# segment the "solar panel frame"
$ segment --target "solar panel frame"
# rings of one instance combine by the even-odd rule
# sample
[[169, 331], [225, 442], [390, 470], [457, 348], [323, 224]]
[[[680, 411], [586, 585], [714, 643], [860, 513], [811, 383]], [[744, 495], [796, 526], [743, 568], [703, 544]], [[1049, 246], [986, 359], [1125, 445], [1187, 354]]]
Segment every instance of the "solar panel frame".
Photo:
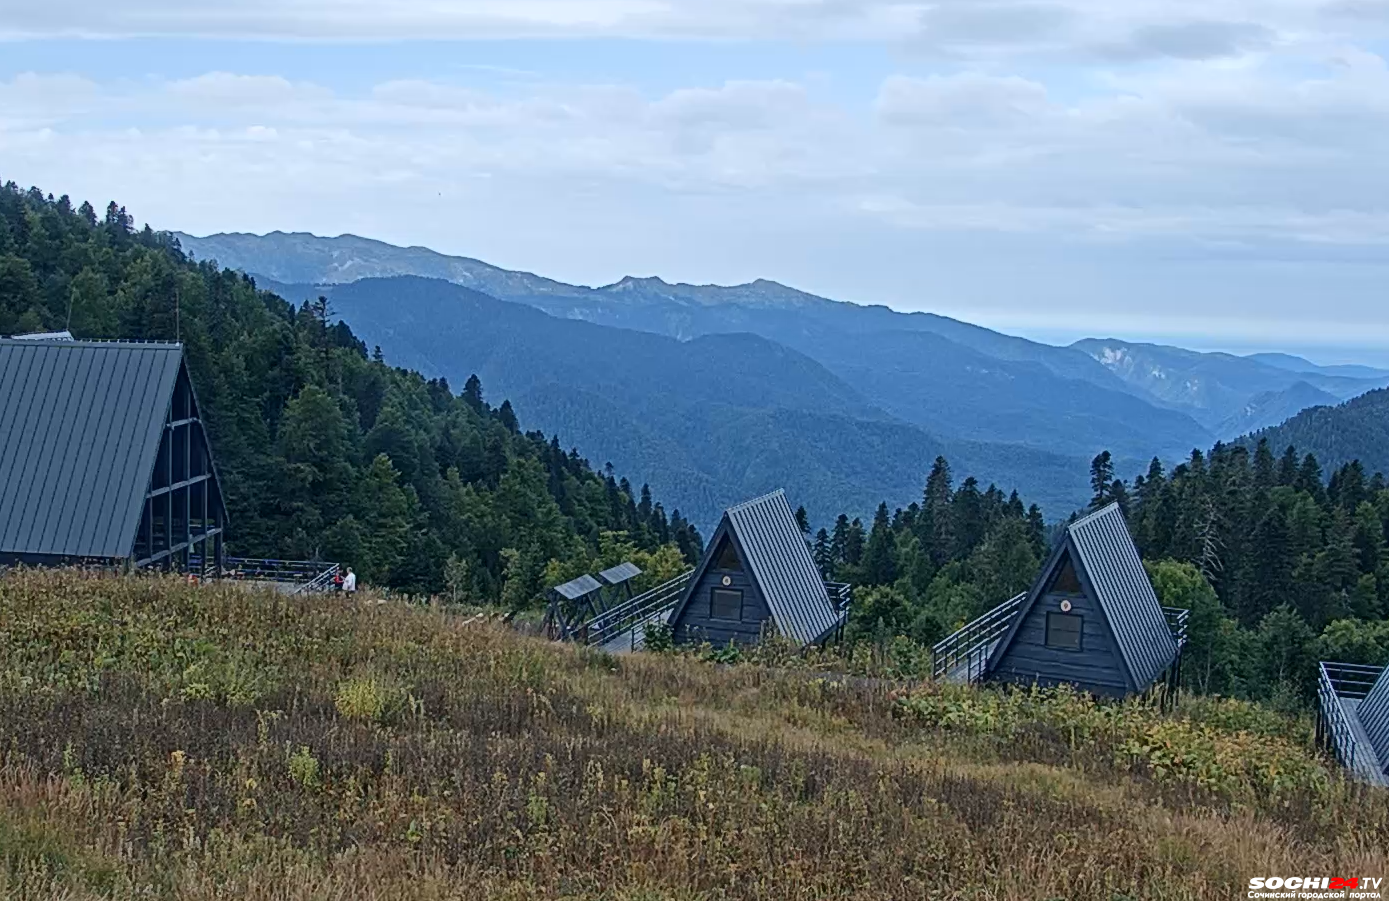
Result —
[[627, 561], [598, 573], [598, 579], [610, 586], [617, 586], [643, 573], [643, 571], [632, 562]]

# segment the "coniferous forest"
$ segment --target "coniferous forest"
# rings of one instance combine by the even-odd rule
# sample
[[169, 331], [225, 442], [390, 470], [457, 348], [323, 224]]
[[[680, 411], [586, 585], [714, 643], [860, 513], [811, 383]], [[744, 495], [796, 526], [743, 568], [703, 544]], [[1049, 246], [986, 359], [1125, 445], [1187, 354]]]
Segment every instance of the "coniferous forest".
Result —
[[[1313, 454], [1301, 455], [1291, 447], [1276, 455], [1265, 440], [1254, 445], [1218, 444], [1208, 454], [1198, 450], [1168, 473], [1159, 459], [1130, 482], [1117, 477], [1108, 451], [1097, 456], [1091, 466], [1092, 508], [1119, 502], [1163, 604], [1193, 610], [1182, 676], [1190, 689], [1299, 705], [1314, 693], [1318, 658], [1372, 664], [1389, 663], [1389, 487], [1381, 474], [1368, 475], [1354, 460], [1326, 476]], [[841, 515], [832, 529], [820, 529], [811, 544], [824, 573], [859, 584], [852, 633], [879, 643], [903, 635], [922, 645], [934, 642], [964, 622], [1029, 587], [1050, 545], [1050, 531], [1038, 509], [968, 478], [954, 488], [948, 463], [938, 458], [920, 502], [892, 513], [880, 506], [870, 527]]]
[[[232, 551], [238, 555], [345, 560], [376, 585], [519, 607], [537, 602], [546, 586], [600, 566], [634, 558], [653, 582], [674, 575], [698, 559], [702, 540], [693, 525], [608, 469], [597, 471], [557, 439], [521, 431], [510, 403], [487, 397], [475, 377], [461, 388], [387, 365], [322, 303], [293, 306], [239, 274], [188, 260], [168, 234], [136, 227], [114, 202], [103, 211], [10, 184], [0, 191], [0, 335], [68, 327], [78, 337], [184, 341], [230, 506]], [[1121, 503], [1163, 603], [1193, 610], [1184, 677], [1197, 690], [1299, 703], [1312, 692], [1317, 657], [1369, 663], [1389, 662], [1389, 486], [1354, 461], [1326, 474], [1313, 456], [1262, 441], [1197, 451], [1169, 471], [1157, 459], [1144, 474], [1126, 481], [1103, 452], [1092, 463], [1093, 505]], [[921, 499], [900, 510], [881, 505], [869, 524], [842, 514], [832, 522], [800, 513], [816, 558], [826, 575], [858, 586], [848, 640], [921, 649], [1031, 584], [1053, 535], [1041, 510], [1018, 497], [955, 475], [941, 458], [928, 476]], [[1053, 522], [1072, 511], [1049, 510]]]
[[575, 452], [538, 433], [522, 434], [510, 403], [490, 404], [476, 378], [461, 389], [390, 366], [366, 348], [323, 302], [295, 308], [240, 274], [188, 260], [168, 234], [135, 227], [125, 209], [112, 203], [103, 212], [8, 183], [0, 192], [0, 335], [69, 328], [76, 337], [183, 341], [228, 502], [230, 549], [239, 556], [337, 560], [352, 564], [364, 579], [379, 585], [521, 606], [537, 599], [553, 575], [634, 559], [652, 581], [676, 575], [702, 550], [697, 529], [610, 471], [596, 472]]

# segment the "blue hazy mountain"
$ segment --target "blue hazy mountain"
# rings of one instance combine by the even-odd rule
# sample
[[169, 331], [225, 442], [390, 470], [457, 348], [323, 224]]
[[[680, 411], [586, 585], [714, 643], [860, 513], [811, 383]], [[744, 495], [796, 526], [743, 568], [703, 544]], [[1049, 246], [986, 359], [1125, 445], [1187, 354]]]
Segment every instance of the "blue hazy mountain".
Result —
[[[1176, 347], [1093, 337], [1076, 342], [1072, 347], [1085, 352], [1125, 382], [1129, 387], [1173, 408], [1187, 412], [1219, 438], [1228, 438], [1278, 423], [1308, 406], [1339, 402], [1389, 384], [1389, 372], [1366, 377], [1353, 377], [1302, 361], [1306, 367], [1293, 369], [1291, 355], [1273, 355], [1285, 365], [1273, 365], [1266, 354], [1250, 357], [1221, 353], [1198, 352]], [[1378, 371], [1363, 367], [1371, 375]]]
[[1368, 379], [1372, 380], [1389, 379], [1389, 370], [1357, 364], [1340, 364], [1326, 365], [1316, 364], [1302, 357], [1290, 354], [1265, 352], [1246, 355], [1246, 359], [1295, 372], [1348, 377], [1354, 379]]
[[[599, 288], [578, 286], [416, 247], [404, 248], [362, 238], [275, 233], [264, 235], [178, 236], [192, 255], [246, 271], [295, 300], [328, 292], [355, 330], [372, 335], [371, 316], [392, 329], [380, 343], [405, 363], [455, 378], [468, 366], [428, 334], [456, 315], [441, 305], [439, 323], [390, 323], [394, 275], [424, 276], [547, 313], [552, 320], [608, 327], [624, 336], [603, 344], [608, 358], [581, 369], [565, 394], [550, 386], [526, 404], [538, 418], [577, 437], [576, 420], [606, 414], [612, 373], [649, 379], [630, 349], [652, 336], [675, 340], [662, 351], [666, 366], [693, 403], [707, 401], [691, 383], [707, 377], [746, 398], [765, 388], [741, 370], [711, 368], [690, 353], [711, 347], [701, 339], [757, 336], [768, 367], [813, 364], [856, 398], [847, 408], [829, 400], [792, 404], [769, 400], [769, 409], [913, 428], [931, 448], [952, 448], [991, 465], [986, 475], [1026, 489], [1057, 512], [1084, 499], [1084, 472], [1090, 458], [1104, 448], [1137, 467], [1152, 456], [1183, 457], [1192, 449], [1283, 421], [1309, 405], [1332, 403], [1389, 382], [1366, 375], [1305, 369], [1294, 359], [1272, 361], [1095, 338], [1058, 348], [941, 316], [833, 301], [765, 280], [730, 287], [669, 284], [658, 278], [627, 278]], [[534, 389], [533, 361], [513, 355], [493, 358], [484, 383], [513, 396]], [[866, 481], [852, 472], [861, 459], [830, 461], [834, 450], [801, 462], [840, 486]], [[621, 440], [629, 440], [625, 467], [639, 473], [637, 439], [609, 437], [597, 444], [580, 441], [581, 450], [597, 458]], [[685, 429], [642, 437], [661, 459], [677, 459], [670, 434], [695, 447]], [[920, 484], [904, 485], [880, 495], [900, 504], [914, 498]], [[759, 439], [776, 447], [780, 436], [759, 428]], [[629, 419], [648, 412], [646, 402], [633, 401]], [[589, 372], [608, 371], [609, 382], [594, 386]], [[1059, 476], [1057, 460], [1078, 470], [1072, 477]], [[694, 486], [693, 468], [681, 466], [682, 477]], [[849, 498], [858, 489], [826, 490]], [[725, 473], [707, 484], [732, 484]], [[410, 356], [427, 352], [432, 366]], [[733, 456], [732, 445], [713, 457]]]
[[279, 286], [293, 300], [308, 290], [327, 292], [333, 311], [396, 364], [447, 380], [456, 390], [475, 372], [494, 403], [508, 397], [524, 414], [523, 427], [565, 436], [596, 464], [611, 463], [650, 482], [661, 497], [699, 522], [711, 522], [725, 505], [784, 484], [820, 519], [844, 510], [866, 515], [884, 497], [905, 504], [918, 497], [935, 456], [947, 454], [957, 469], [1020, 491], [1060, 513], [1083, 501], [1086, 489], [1085, 461], [1039, 449], [947, 440], [885, 411], [810, 357], [764, 338], [746, 333], [709, 335], [688, 340], [555, 317], [527, 305], [504, 301], [442, 280], [404, 276], [308, 289]]

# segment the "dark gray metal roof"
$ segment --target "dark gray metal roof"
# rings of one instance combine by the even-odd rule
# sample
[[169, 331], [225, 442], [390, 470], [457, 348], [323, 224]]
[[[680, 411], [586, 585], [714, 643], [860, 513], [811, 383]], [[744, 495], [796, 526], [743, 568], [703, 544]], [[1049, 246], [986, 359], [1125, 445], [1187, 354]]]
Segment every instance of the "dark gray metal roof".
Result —
[[[819, 641], [839, 624], [842, 615], [830, 600], [823, 580], [783, 490], [728, 508], [725, 518], [741, 552], [745, 564], [760, 589], [781, 634], [801, 645]], [[711, 540], [706, 558], [717, 551], [717, 541]], [[701, 571], [708, 562], [702, 561]]]
[[79, 557], [126, 558], [132, 551], [141, 511], [182, 360], [182, 345], [0, 339], [0, 553]]
[[618, 565], [600, 572], [597, 578], [611, 586], [616, 586], [641, 574], [642, 570], [631, 562], [624, 562]]
[[1357, 711], [1361, 723], [1374, 749], [1382, 771], [1389, 772], [1389, 667], [1386, 667], [1364, 699], [1360, 701]]
[[602, 586], [593, 576], [585, 574], [553, 589], [558, 594], [571, 601], [600, 590]]
[[1066, 533], [1075, 553], [1075, 562], [1092, 588], [1113, 632], [1117, 645], [1138, 690], [1144, 690], [1176, 659], [1178, 649], [1119, 506], [1112, 504], [1069, 525]]

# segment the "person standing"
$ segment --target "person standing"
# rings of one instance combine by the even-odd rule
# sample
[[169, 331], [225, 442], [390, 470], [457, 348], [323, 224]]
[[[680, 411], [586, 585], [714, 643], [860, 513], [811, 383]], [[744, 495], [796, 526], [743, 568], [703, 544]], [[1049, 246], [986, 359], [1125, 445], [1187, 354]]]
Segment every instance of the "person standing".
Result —
[[356, 576], [354, 571], [348, 566], [346, 575], [343, 581], [342, 590], [347, 593], [355, 593], [356, 589]]
[[344, 572], [344, 568], [339, 567], [335, 573], [333, 579], [333, 584], [335, 592], [340, 592], [343, 590], [345, 581]]

